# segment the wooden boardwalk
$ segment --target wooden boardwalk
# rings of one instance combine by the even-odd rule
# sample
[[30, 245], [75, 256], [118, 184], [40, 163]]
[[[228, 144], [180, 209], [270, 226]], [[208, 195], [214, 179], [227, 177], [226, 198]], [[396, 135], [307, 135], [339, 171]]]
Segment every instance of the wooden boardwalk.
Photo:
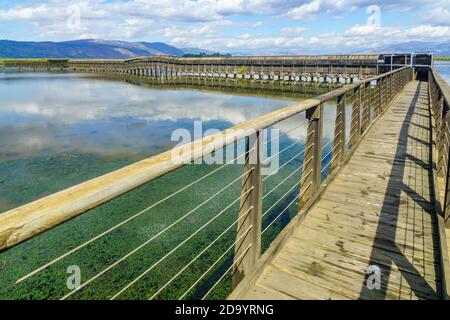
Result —
[[[430, 151], [431, 129], [427, 82], [411, 81], [365, 137], [353, 156], [302, 221], [295, 229], [266, 267], [261, 275], [240, 298], [248, 299], [442, 299], [442, 289], [438, 227], [435, 213]], [[366, 283], [368, 266], [375, 266], [381, 269], [381, 289], [368, 290]]]

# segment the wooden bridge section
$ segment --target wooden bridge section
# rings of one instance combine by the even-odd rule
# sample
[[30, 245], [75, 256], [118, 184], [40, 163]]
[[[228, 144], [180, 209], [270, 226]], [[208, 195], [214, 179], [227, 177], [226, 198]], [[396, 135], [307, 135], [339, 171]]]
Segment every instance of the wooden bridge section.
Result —
[[[450, 87], [431, 66], [415, 68], [408, 66], [355, 82], [314, 98], [298, 102], [225, 130], [146, 159], [0, 214], [0, 253], [25, 245], [34, 238], [116, 198], [227, 147], [243, 142], [242, 153], [211, 171], [196, 178], [155, 202], [141, 204], [146, 208], [117, 221], [97, 234], [79, 241], [74, 245], [20, 274], [15, 273], [10, 287], [25, 285], [35, 277], [38, 288], [46, 291], [38, 296], [54, 294], [59, 299], [74, 298], [83, 290], [150, 244], [180, 225], [189, 227], [189, 218], [213, 199], [221, 199], [233, 184], [238, 183], [235, 190], [238, 197], [207, 210], [208, 214], [192, 233], [172, 239], [172, 246], [155, 253], [153, 260], [127, 265], [136, 271], [119, 283], [107, 283], [111, 288], [102, 288], [109, 299], [123, 298], [138, 283], [146, 287], [137, 292], [147, 299], [154, 299], [166, 292], [169, 298], [184, 299], [195, 290], [195, 297], [207, 298], [224, 279], [229, 279], [230, 299], [448, 299], [450, 287], [450, 275], [447, 242], [450, 210]], [[47, 282], [56, 282], [44, 272], [57, 267], [95, 242], [102, 241], [132, 221], [136, 221], [156, 207], [169, 219], [162, 229], [111, 258], [109, 263], [95, 265], [90, 276], [75, 288], [63, 288], [58, 291], [46, 290]], [[198, 246], [195, 257], [171, 265], [172, 274], [165, 274], [167, 268], [143, 284], [147, 276], [162, 266], [170, 256], [223, 215], [228, 218], [221, 227], [210, 232]], [[291, 150], [277, 172], [283, 167], [290, 174], [269, 191], [266, 179], [275, 173], [264, 176], [263, 169], [270, 159], [296, 145], [300, 148], [299, 154]], [[269, 130], [287, 120], [295, 126], [284, 132], [293, 134], [290, 145], [269, 156], [263, 149], [273, 138]], [[205, 178], [213, 179], [218, 191], [213, 191], [187, 209], [185, 202], [173, 197], [189, 189], [194, 193]], [[201, 258], [207, 257], [220, 241], [226, 242], [215, 253], [219, 257], [196, 271], [203, 272], [194, 280], [189, 268]], [[235, 163], [241, 157], [243, 161], [237, 171], [241, 175], [225, 186], [216, 173]], [[262, 252], [265, 232], [281, 218], [288, 221], [274, 231], [274, 237], [266, 251]], [[187, 288], [165, 289], [188, 273]], [[181, 211], [176, 214], [160, 205], [169, 203]], [[302, 136], [295, 136], [293, 129], [303, 129]], [[18, 292], [27, 294], [27, 287], [19, 287]]]
[[92, 72], [167, 79], [179, 76], [187, 76], [211, 78], [266, 80], [270, 81], [275, 80], [301, 82], [333, 83], [338, 82], [350, 83], [356, 80], [384, 73], [405, 66], [416, 66], [429, 67], [432, 62], [432, 56], [428, 54], [413, 53], [415, 54], [388, 54], [321, 55], [273, 56], [241, 56], [219, 57], [184, 57], [162, 56], [139, 57], [128, 59], [70, 59], [68, 65], [72, 71], [81, 72]]
[[[251, 283], [246, 291], [239, 293], [239, 298], [252, 299], [437, 299], [442, 297], [442, 277], [438, 222], [434, 201], [433, 178], [431, 152], [432, 134], [428, 82], [413, 81], [409, 83], [363, 140], [350, 160], [305, 217], [302, 223], [293, 228], [292, 233], [267, 265], [262, 274]], [[381, 285], [379, 289], [368, 289], [367, 279], [371, 266], [381, 270]]]
[[71, 59], [68, 66], [74, 71], [119, 74], [124, 74], [143, 77], [169, 78], [179, 76], [214, 77], [233, 79], [284, 80], [326, 82], [337, 82], [340, 78], [344, 78], [348, 81], [356, 77], [360, 78], [377, 75], [382, 67], [379, 63], [379, 55], [317, 55], [313, 56], [263, 56], [241, 57], [236, 56], [230, 57], [205, 57], [199, 58], [189, 57], [156, 56], [127, 59]]

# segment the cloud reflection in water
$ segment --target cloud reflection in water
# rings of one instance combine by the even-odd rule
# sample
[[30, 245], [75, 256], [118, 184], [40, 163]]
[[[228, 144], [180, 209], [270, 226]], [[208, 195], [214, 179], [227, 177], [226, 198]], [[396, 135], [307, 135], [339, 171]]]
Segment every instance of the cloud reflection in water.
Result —
[[67, 74], [44, 76], [40, 74], [15, 74], [0, 77], [0, 95], [2, 102], [0, 106], [0, 154], [2, 158], [21, 158], [38, 153], [52, 153], [67, 152], [111, 154], [129, 152], [146, 156], [166, 150], [171, 145], [170, 136], [173, 130], [180, 128], [192, 129], [193, 120], [203, 120], [205, 129], [211, 128], [224, 129], [287, 105], [292, 101], [287, 100], [192, 91], [188, 90], [162, 90], [150, 89], [121, 82], [117, 82], [87, 79]]

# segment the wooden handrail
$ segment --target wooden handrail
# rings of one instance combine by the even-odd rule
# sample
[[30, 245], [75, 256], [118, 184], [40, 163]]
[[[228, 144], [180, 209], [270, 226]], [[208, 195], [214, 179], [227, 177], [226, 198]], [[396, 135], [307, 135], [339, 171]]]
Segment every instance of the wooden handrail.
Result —
[[[359, 81], [315, 98], [297, 102], [291, 105], [246, 122], [211, 136], [206, 137], [127, 166], [117, 170], [24, 205], [6, 212], [0, 215], [0, 250], [4, 250], [33, 237], [131, 190], [155, 179], [199, 158], [207, 155], [254, 133], [262, 130], [299, 113], [318, 107], [328, 100], [336, 99], [365, 85], [371, 81], [388, 78], [408, 68], [404, 67], [381, 75]], [[188, 154], [186, 150], [192, 150]]]
[[436, 142], [437, 157], [436, 166], [438, 185], [442, 188], [443, 194], [438, 195], [442, 204], [442, 215], [447, 225], [449, 223], [450, 211], [450, 172], [449, 168], [450, 162], [450, 111], [450, 87], [447, 83], [436, 70], [434, 67], [429, 71], [428, 82], [429, 82], [431, 106], [436, 134], [435, 138]]
[[351, 62], [358, 61], [368, 61], [376, 64], [380, 55], [376, 54], [358, 54], [354, 55], [309, 55], [287, 56], [243, 56], [221, 57], [181, 57], [164, 55], [160, 56], [136, 57], [128, 59], [94, 59], [90, 58], [82, 59], [70, 59], [69, 62], [79, 63], [92, 62], [107, 63], [111, 62], [115, 63], [152, 62], [160, 62], [191, 63], [197, 61], [202, 61], [203, 63], [214, 62], [214, 63], [221, 62], [229, 63], [232, 62], [240, 62], [244, 63], [274, 61], [306, 61], [310, 62], [325, 61], [346, 61]]
[[[390, 104], [406, 85], [410, 81], [414, 79], [412, 69], [386, 74], [379, 78], [376, 85], [372, 86], [367, 82], [362, 82], [355, 90], [341, 91], [337, 99], [334, 136], [330, 162], [323, 167], [322, 148], [321, 142], [323, 138], [322, 133], [323, 118], [322, 105], [308, 110], [305, 115], [308, 120], [308, 129], [305, 144], [305, 150], [302, 168], [302, 175], [300, 179], [300, 191], [297, 199], [299, 205], [297, 214], [275, 239], [265, 253], [250, 267], [244, 265], [238, 274], [233, 273], [233, 292], [229, 298], [236, 298], [244, 291], [248, 290], [250, 282], [261, 274], [279, 249], [281, 245], [293, 231], [294, 226], [302, 220], [312, 206], [320, 197], [326, 188], [352, 156], [362, 139], [373, 125], [387, 109]], [[347, 92], [353, 96], [352, 109], [349, 137], [347, 135], [345, 116]], [[329, 166], [331, 168], [324, 181], [320, 181], [322, 171]], [[250, 250], [254, 250], [253, 254], [258, 253], [258, 248], [254, 248], [253, 244], [257, 245], [259, 241], [254, 241]], [[276, 222], [277, 216], [271, 223]], [[289, 208], [292, 202], [285, 207]]]
[[445, 103], [449, 108], [450, 106], [450, 86], [442, 77], [436, 70], [437, 69], [433, 68], [431, 70], [435, 81], [444, 99]]

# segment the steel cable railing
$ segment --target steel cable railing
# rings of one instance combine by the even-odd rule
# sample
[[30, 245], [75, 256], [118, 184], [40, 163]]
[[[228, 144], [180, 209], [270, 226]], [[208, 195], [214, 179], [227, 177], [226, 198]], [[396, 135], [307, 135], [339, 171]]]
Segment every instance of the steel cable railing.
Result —
[[[443, 158], [442, 165], [443, 163], [442, 167], [444, 170], [444, 174], [447, 174], [447, 164], [448, 150], [447, 146], [450, 146], [450, 142], [448, 136], [449, 133], [450, 135], [450, 129], [447, 123], [448, 122], [445, 122], [446, 130], [447, 131], [442, 134], [444, 136], [447, 143], [448, 144], [442, 143], [442, 149], [444, 149], [438, 160], [438, 164]], [[438, 172], [439, 173], [440, 169]]]
[[330, 148], [330, 149], [324, 157], [323, 155], [322, 162], [324, 160], [334, 152], [334, 148]]
[[[272, 187], [264, 195], [261, 184], [276, 173], [274, 173], [262, 178], [259, 168], [275, 157], [279, 156], [300, 143], [298, 141], [286, 142], [286, 147], [264, 160], [259, 158], [257, 164], [245, 163], [244, 173], [213, 194], [207, 199], [198, 204], [187, 212], [179, 212], [175, 220], [161, 230], [154, 231], [150, 237], [138, 246], [131, 244], [130, 248], [120, 254], [125, 254], [117, 259], [111, 259], [108, 265], [101, 266], [100, 272], [97, 272], [85, 282], [65, 295], [61, 299], [68, 298], [88, 285], [165, 233], [218, 197], [222, 193], [242, 179], [244, 192], [230, 203], [226, 203], [216, 210], [213, 217], [202, 217], [202, 226], [187, 234], [174, 240], [174, 247], [167, 248], [151, 261], [151, 265], [141, 272], [141, 270], [137, 271], [133, 279], [126, 279], [123, 287], [112, 295], [111, 299], [118, 298], [152, 271], [157, 268], [161, 268], [161, 264], [180, 250], [184, 246], [216, 221], [215, 225], [220, 217], [224, 217], [227, 212], [241, 200], [238, 219], [229, 220], [218, 230], [213, 230], [214, 237], [207, 235], [213, 239], [204, 242], [197, 252], [189, 252], [189, 258], [185, 258], [188, 262], [181, 267], [175, 266], [174, 274], [167, 275], [168, 281], [158, 280], [158, 283], [165, 282], [162, 286], [158, 286], [149, 298], [154, 299], [160, 295], [182, 275], [187, 269], [200, 260], [203, 266], [205, 262], [202, 257], [216, 244], [225, 237], [236, 224], [253, 214], [252, 219], [265, 219], [249, 227], [245, 233], [241, 234], [242, 230], [238, 231], [238, 235], [233, 244], [187, 289], [179, 299], [185, 298], [220, 261], [247, 235], [253, 227], [260, 228], [263, 222], [265, 226], [262, 231], [250, 233], [250, 244], [241, 255], [235, 254], [234, 261], [231, 265], [209, 289], [202, 298], [207, 298], [235, 265], [244, 259], [249, 250], [256, 250], [253, 246], [262, 240], [256, 239], [254, 233], [260, 236], [265, 233], [288, 211], [291, 216], [291, 207], [297, 201], [302, 209], [315, 199], [314, 193], [320, 190], [321, 175], [333, 163], [333, 170], [343, 164], [346, 160], [345, 156], [347, 152], [345, 147], [352, 139], [355, 133], [355, 129], [358, 124], [352, 115], [350, 133], [346, 132], [345, 114], [347, 101], [354, 100], [357, 93], [363, 95], [364, 99], [357, 111], [364, 116], [364, 121], [373, 121], [371, 108], [377, 109], [380, 97], [376, 96], [383, 88], [378, 85], [368, 87], [367, 82], [360, 82], [359, 87], [352, 85], [346, 92], [344, 88], [334, 95], [328, 95], [316, 100], [312, 100], [303, 104], [295, 104], [296, 108], [287, 109], [277, 120], [281, 121], [299, 114], [306, 110], [307, 121], [284, 132], [288, 133], [309, 125], [305, 143], [309, 144], [299, 152], [295, 149], [291, 152], [287, 152], [289, 158], [278, 168], [277, 172], [286, 167], [294, 161], [307, 153], [307, 157], [303, 161], [302, 165], [294, 168], [289, 167], [289, 171], [276, 180]], [[87, 240], [47, 263], [21, 277], [15, 283], [19, 283], [31, 277], [110, 233], [184, 191], [203, 181], [235, 161], [255, 151], [254, 147], [242, 155], [206, 174], [135, 214], [123, 220], [99, 234]], [[324, 121], [324, 114], [320, 109], [326, 101], [338, 98], [338, 108], [340, 112], [336, 114], [334, 138], [329, 140], [319, 151], [317, 146], [323, 137], [322, 128]], [[252, 124], [256, 129], [259, 139], [264, 139], [264, 131], [269, 127], [274, 126], [278, 123], [266, 118], [260, 118], [258, 125]], [[162, 170], [167, 170], [166, 173], [179, 167], [167, 167], [171, 170], [152, 167], [145, 167], [155, 171], [154, 176], [161, 176]], [[262, 213], [262, 200], [267, 200], [270, 195], [274, 202]], [[291, 188], [288, 184], [295, 175], [303, 169], [300, 179]], [[257, 146], [269, 143], [276, 139], [280, 140], [279, 135], [265, 142], [257, 139]], [[448, 137], [444, 136], [447, 141], [443, 148], [447, 154]], [[211, 144], [213, 148], [206, 151], [212, 153], [219, 144], [215, 145]], [[149, 175], [144, 178], [148, 181], [155, 179]], [[345, 135], [350, 135], [349, 141], [345, 140]], [[238, 268], [248, 268], [247, 263]], [[100, 199], [101, 204], [109, 200]], [[369, 89], [361, 92], [360, 88]], [[236, 135], [241, 139], [244, 135]], [[354, 90], [349, 96], [349, 90]], [[283, 193], [279, 199], [275, 198]], [[331, 157], [330, 161], [323, 163]], [[242, 203], [244, 197], [248, 198]], [[240, 246], [238, 252], [242, 252]], [[217, 272], [213, 276], [216, 279]], [[205, 224], [203, 221], [209, 219]], [[123, 187], [122, 191], [127, 189]], [[372, 101], [375, 96], [376, 100]], [[248, 197], [251, 192], [252, 196]], [[328, 149], [332, 143], [332, 147]], [[229, 239], [227, 235], [227, 243]]]
[[[335, 147], [332, 147], [329, 152], [322, 158], [322, 162], [323, 164], [323, 160], [327, 159], [330, 155], [333, 155], [329, 162], [328, 160], [327, 165], [322, 166], [321, 173], [322, 174], [332, 163], [336, 157], [333, 154], [335, 153]], [[337, 156], [337, 155], [339, 152], [335, 155]]]
[[[262, 198], [262, 200], [263, 200], [272, 193], [286, 181], [290, 178], [296, 173], [302, 169], [302, 166], [300, 166], [292, 172], [286, 177], [281, 181], [274, 187], [266, 193], [265, 194]], [[308, 175], [309, 175], [312, 170], [311, 169], [308, 173]]]
[[[300, 170], [302, 169], [302, 166], [300, 166], [292, 172], [279, 183], [273, 188], [266, 193], [262, 198], [263, 200], [274, 191], [282, 184]], [[285, 166], [291, 162], [297, 157], [302, 154], [303, 154], [308, 150], [314, 146], [314, 144], [312, 144], [302, 150], [299, 154], [293, 157], [279, 168], [278, 171]], [[326, 149], [333, 141], [331, 139], [326, 145], [322, 147], [322, 151]], [[263, 181], [267, 178], [276, 174], [272, 174], [268, 176], [266, 176], [263, 180]], [[311, 172], [311, 171], [307, 173], [308, 176]]]
[[203, 301], [215, 288], [231, 270], [234, 266], [240, 262], [247, 253], [250, 248], [251, 248], [252, 244], [248, 244], [250, 245], [245, 249], [243, 253], [238, 256], [233, 263], [223, 274], [219, 279], [208, 291], [202, 298]]
[[359, 131], [359, 127], [358, 130], [353, 130], [355, 129], [358, 124], [359, 126], [359, 121], [353, 121], [355, 122], [351, 125], [349, 138], [346, 142], [346, 145], [348, 145], [352, 140], [356, 133], [357, 134]]
[[290, 203], [271, 221], [264, 229], [261, 234], [263, 235], [277, 220], [294, 202], [299, 200], [309, 188], [312, 184], [312, 182], [308, 184], [305, 189], [301, 191], [298, 197], [294, 197]]
[[346, 95], [346, 104], [353, 104], [354, 102], [354, 98], [358, 92], [356, 91], [354, 92], [350, 95]]
[[322, 167], [321, 172], [321, 174], [330, 166], [332, 162], [330, 160], [326, 165]]
[[287, 161], [282, 165], [274, 172], [268, 175], [263, 178], [263, 182], [268, 179], [268, 178], [273, 176], [277, 174], [280, 170], [289, 164], [300, 156], [304, 154], [307, 149], [309, 149], [309, 147], [305, 148], [303, 150], [292, 157], [291, 158], [291, 159]]
[[[180, 296], [179, 300], [183, 299], [206, 275], [216, 266], [218, 262], [222, 260], [232, 249], [234, 249], [237, 243], [247, 236], [247, 235], [253, 227], [253, 225], [250, 225], [248, 229], [233, 242], [218, 259], [216, 259], [214, 263], [196, 280], [193, 285], [192, 285]], [[235, 260], [238, 261], [238, 259]]]
[[[287, 209], [297, 200], [301, 199], [304, 194], [310, 187], [312, 183], [310, 183], [302, 190], [300, 190], [300, 194], [293, 199], [270, 223], [266, 226], [262, 232], [263, 235]], [[297, 184], [292, 187], [282, 196], [268, 209], [262, 214], [262, 218], [277, 205], [280, 201], [288, 196], [297, 185]], [[311, 170], [303, 176], [300, 181], [301, 186], [303, 182], [313, 172]], [[322, 162], [333, 152], [332, 148], [326, 155], [322, 157]], [[322, 152], [334, 141], [330, 140], [326, 145], [322, 147]], [[327, 165], [322, 168], [321, 172], [322, 174], [324, 170], [331, 162], [330, 160]], [[280, 183], [273, 189], [269, 192], [271, 192], [282, 184]], [[286, 179], [281, 182], [283, 182], [288, 179]]]
[[112, 300], [116, 298], [124, 292], [138, 281], [157, 266], [169, 256], [190, 240], [218, 218], [235, 204], [252, 191], [255, 187], [252, 187], [245, 192], [241, 194], [241, 196], [236, 199], [229, 204], [211, 219], [201, 227], [198, 229], [187, 238], [180, 243], [168, 253], [166, 254], [132, 281], [118, 292], [111, 298]]
[[[285, 134], [286, 134], [298, 129], [305, 127], [308, 123], [306, 121], [305, 123], [301, 123], [300, 125], [294, 127], [287, 130], [283, 130], [279, 129]], [[279, 140], [279, 136], [272, 138], [269, 140], [264, 142], [264, 146], [265, 145], [273, 141], [274, 140]]]
[[280, 151], [269, 157], [265, 159], [264, 159], [263, 163], [264, 165], [270, 162], [270, 160], [271, 160], [287, 150], [291, 148], [296, 145], [298, 145], [298, 143], [299, 142], [295, 141]]
[[64, 296], [62, 299], [63, 300], [69, 297], [73, 294], [89, 284], [99, 277], [107, 272], [126, 259], [138, 251], [168, 230], [189, 216], [207, 203], [213, 199], [218, 195], [238, 181], [244, 176], [245, 176], [255, 169], [253, 168], [244, 173], [221, 189], [212, 196], [198, 205], [193, 209], [162, 230], [139, 246], [107, 267], [73, 290]]
[[[287, 196], [297, 187], [298, 187], [298, 184], [295, 184], [285, 193], [274, 203], [266, 210], [263, 213], [261, 217], [262, 218], [264, 218], [268, 212], [269, 212], [278, 204]], [[306, 178], [306, 175], [305, 176]]]
[[80, 250], [90, 244], [115, 230], [140, 216], [147, 212], [191, 187], [198, 183], [202, 181], [223, 169], [256, 149], [252, 148], [241, 155], [236, 157], [205, 175], [198, 179], [183, 187], [171, 194], [128, 218], [110, 228], [96, 236], [72, 249], [47, 263], [42, 266], [23, 276], [16, 281], [16, 284], [21, 282], [42, 271], [59, 261]]
[[[329, 139], [329, 140], [324, 146], [323, 144], [322, 150], [322, 154], [333, 142], [334, 144], [334, 140], [333, 139]], [[327, 156], [323, 156], [323, 158], [325, 158], [330, 154], [325, 155]]]
[[[250, 207], [250, 208], [246, 210], [243, 214], [228, 227], [218, 236], [211, 242], [198, 254], [186, 265], [167, 282], [161, 287], [151, 296], [149, 300], [151, 300], [161, 293], [161, 292], [177, 278], [195, 262], [209, 249], [218, 241], [240, 221], [247, 218], [249, 213], [255, 207], [251, 206]], [[233, 246], [234, 248], [234, 243]]]
[[[263, 200], [270, 194], [278, 188], [295, 173], [299, 171], [299, 170], [303, 168], [301, 166], [294, 171], [287, 177], [284, 179], [272, 189], [262, 197]], [[309, 170], [302, 178], [299, 182], [303, 182], [303, 180], [309, 177], [313, 170]], [[272, 207], [270, 207], [262, 216], [264, 217], [268, 211], [269, 211], [274, 208]], [[287, 195], [292, 189], [291, 188], [288, 192], [281, 197], [282, 198], [286, 197]], [[277, 203], [277, 202], [273, 205], [275, 206]], [[280, 201], [281, 199], [277, 200]]]

